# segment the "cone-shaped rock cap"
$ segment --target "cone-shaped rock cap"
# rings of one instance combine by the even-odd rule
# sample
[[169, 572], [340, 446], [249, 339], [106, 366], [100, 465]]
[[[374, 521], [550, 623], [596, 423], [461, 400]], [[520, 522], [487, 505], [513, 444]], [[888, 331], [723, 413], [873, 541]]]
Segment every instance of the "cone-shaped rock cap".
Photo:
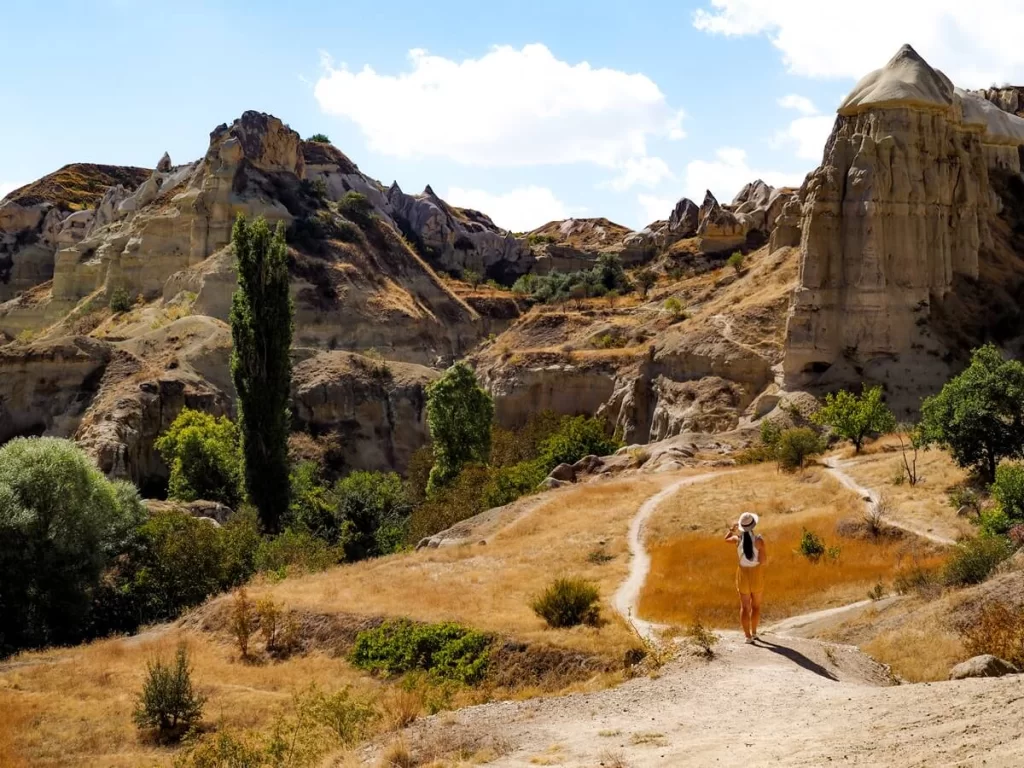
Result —
[[913, 106], [937, 109], [949, 109], [953, 102], [954, 89], [950, 80], [940, 71], [932, 68], [909, 44], [902, 46], [893, 58], [883, 67], [870, 73], [860, 80], [840, 106], [838, 112], [843, 115], [855, 114], [869, 108], [889, 108], [903, 106]]

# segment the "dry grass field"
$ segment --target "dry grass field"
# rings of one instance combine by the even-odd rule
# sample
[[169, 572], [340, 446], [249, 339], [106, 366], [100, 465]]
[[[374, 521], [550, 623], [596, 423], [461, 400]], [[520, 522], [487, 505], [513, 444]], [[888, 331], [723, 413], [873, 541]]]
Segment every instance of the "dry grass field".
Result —
[[[862, 529], [863, 505], [858, 497], [843, 487], [822, 468], [811, 468], [793, 476], [778, 472], [772, 464], [744, 468], [707, 483], [684, 488], [654, 516], [648, 536], [653, 565], [641, 598], [640, 613], [650, 620], [680, 624], [699, 618], [712, 626], [736, 627], [738, 603], [734, 583], [736, 567], [735, 544], [723, 541], [725, 530], [745, 510], [755, 511], [761, 519], [758, 531], [765, 537], [769, 559], [766, 572], [764, 620], [768, 621], [865, 599], [868, 590], [880, 582], [890, 585], [895, 573], [912, 562], [924, 568], [937, 568], [943, 555], [910, 536], [871, 537]], [[827, 547], [838, 547], [838, 556], [811, 561], [797, 551], [804, 528], [817, 534]]]
[[[403, 616], [425, 621], [450, 620], [533, 643], [596, 654], [620, 663], [624, 651], [638, 644], [630, 630], [612, 614], [610, 599], [629, 569], [626, 536], [629, 523], [644, 499], [680, 477], [651, 478], [636, 476], [570, 487], [551, 493], [519, 519], [488, 537], [487, 542], [410, 553], [337, 568], [321, 574], [253, 585], [248, 590], [253, 601], [268, 595], [288, 609], [319, 613]], [[130, 717], [150, 659], [171, 657], [180, 639], [189, 645], [197, 688], [209, 697], [203, 722], [211, 728], [239, 733], [266, 730], [295, 711], [294, 697], [315, 683], [328, 694], [350, 684], [356, 693], [375, 699], [384, 711], [378, 730], [427, 711], [430, 692], [409, 694], [356, 670], [343, 659], [317, 650], [281, 661], [245, 663], [227, 635], [200, 631], [198, 622], [187, 621], [133, 638], [109, 639], [74, 648], [22, 654], [0, 665], [0, 766], [109, 766], [113, 768], [173, 764], [177, 751], [147, 743], [136, 730]], [[528, 607], [533, 596], [559, 575], [578, 575], [597, 583], [607, 624], [600, 628], [547, 629]], [[546, 692], [525, 686], [509, 690], [463, 689], [451, 703], [460, 706], [495, 697], [531, 697]], [[592, 690], [623, 679], [617, 671], [566, 684], [561, 690]], [[337, 753], [331, 765], [345, 765], [344, 753]], [[199, 609], [208, 614], [216, 605]]]

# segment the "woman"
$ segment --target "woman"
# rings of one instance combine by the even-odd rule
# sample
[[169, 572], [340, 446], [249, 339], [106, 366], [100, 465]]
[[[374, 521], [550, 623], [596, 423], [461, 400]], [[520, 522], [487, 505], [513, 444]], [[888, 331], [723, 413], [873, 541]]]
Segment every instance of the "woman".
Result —
[[739, 560], [736, 582], [741, 604], [741, 624], [748, 644], [753, 643], [757, 638], [764, 581], [763, 570], [768, 561], [765, 544], [762, 536], [752, 533], [758, 522], [758, 515], [746, 511], [730, 528], [726, 536], [727, 541], [736, 541]]

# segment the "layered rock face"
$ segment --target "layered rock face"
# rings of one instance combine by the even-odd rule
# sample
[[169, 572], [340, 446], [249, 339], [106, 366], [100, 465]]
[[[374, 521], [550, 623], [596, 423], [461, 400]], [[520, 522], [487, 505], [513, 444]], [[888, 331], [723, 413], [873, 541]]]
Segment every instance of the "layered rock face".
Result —
[[[800, 276], [789, 314], [784, 367], [788, 383], [803, 385], [839, 362], [845, 363], [830, 374], [836, 380], [861, 378], [856, 369], [917, 351], [939, 351], [928, 329], [931, 305], [952, 290], [956, 275], [977, 279], [980, 250], [992, 243], [989, 224], [1000, 204], [989, 183], [990, 169], [1021, 173], [1019, 148], [1024, 144], [1024, 120], [1002, 111], [979, 95], [959, 90], [940, 72], [933, 69], [911, 48], [905, 45], [887, 65], [864, 78], [843, 102], [820, 167], [809, 176], [800, 191]], [[784, 205], [775, 246], [790, 245], [795, 238], [795, 205]]]
[[536, 260], [530, 271], [536, 274], [548, 274], [552, 272], [570, 272], [592, 268], [602, 254], [614, 254], [624, 266], [633, 266], [647, 260], [650, 256], [645, 243], [630, 240], [631, 231], [605, 218], [571, 218], [551, 222], [527, 234], [525, 241], [531, 247]]
[[440, 375], [436, 370], [408, 363], [384, 362], [344, 352], [322, 352], [296, 365], [293, 380], [293, 408], [295, 427], [315, 435], [336, 434], [341, 460], [345, 468], [404, 472], [413, 453], [427, 443], [429, 435], [426, 420], [426, 386]]

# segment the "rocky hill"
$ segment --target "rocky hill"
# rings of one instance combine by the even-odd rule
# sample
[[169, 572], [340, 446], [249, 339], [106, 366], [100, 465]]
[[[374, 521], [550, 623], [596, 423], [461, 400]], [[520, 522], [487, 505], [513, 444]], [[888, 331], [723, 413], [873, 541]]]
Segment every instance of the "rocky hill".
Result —
[[[539, 409], [604, 415], [631, 443], [730, 432], [742, 442], [771, 410], [813, 393], [866, 381], [882, 383], [896, 408], [910, 411], [962, 364], [969, 348], [988, 338], [1017, 349], [1024, 284], [1024, 122], [1020, 88], [962, 91], [906, 46], [884, 67], [866, 76], [842, 103], [820, 165], [798, 189], [775, 189], [756, 179], [725, 205], [709, 190], [700, 204], [684, 198], [662, 219], [637, 233], [601, 218], [554, 221], [527, 234], [502, 231], [484, 213], [450, 206], [429, 187], [416, 196], [369, 178], [336, 146], [304, 140], [274, 116], [251, 112], [213, 130], [205, 157], [177, 166], [165, 155], [153, 170], [73, 165], [13, 193], [0, 204], [1, 331], [9, 341], [0, 351], [0, 438], [39, 433], [75, 435], [111, 473], [158, 484], [166, 472], [151, 444], [185, 403], [219, 413], [232, 411], [227, 320], [235, 279], [229, 234], [236, 215], [263, 216], [286, 227], [296, 315], [295, 429], [346, 444], [345, 467], [402, 467], [423, 441], [423, 384], [454, 359], [470, 358], [494, 395], [499, 421], [514, 426]], [[550, 305], [507, 290], [520, 276], [589, 271], [610, 254], [629, 270], [645, 267], [659, 278], [651, 288], [602, 298], [583, 292]]]

